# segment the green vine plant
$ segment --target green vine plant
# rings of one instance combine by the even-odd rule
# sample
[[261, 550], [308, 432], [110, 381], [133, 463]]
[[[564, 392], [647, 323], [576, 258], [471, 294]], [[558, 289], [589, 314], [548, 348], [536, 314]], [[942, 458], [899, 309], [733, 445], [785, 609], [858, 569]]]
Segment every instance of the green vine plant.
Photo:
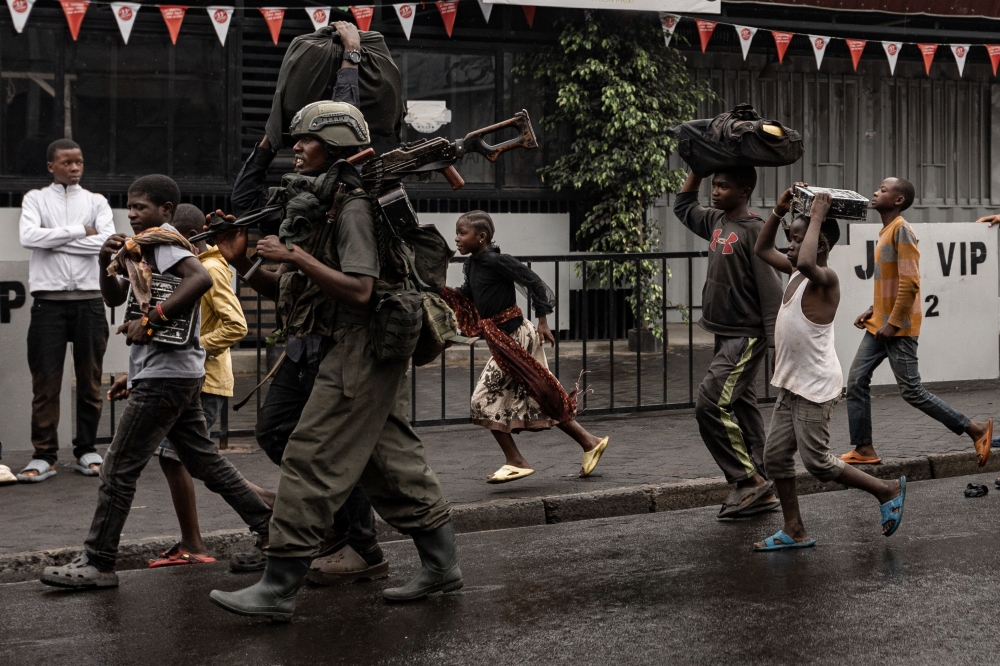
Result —
[[[674, 47], [665, 45], [659, 21], [649, 13], [607, 11], [565, 12], [558, 44], [520, 60], [513, 70], [516, 76], [540, 80], [555, 96], [555, 105], [540, 121], [546, 131], [569, 130], [569, 147], [540, 171], [541, 178], [555, 190], [573, 189], [586, 203], [587, 210], [577, 237], [590, 251], [613, 253], [647, 253], [659, 250], [659, 227], [646, 219], [650, 205], [668, 191], [677, 191], [683, 182], [684, 170], [670, 169], [667, 160], [678, 144], [666, 133], [667, 128], [693, 119], [699, 102], [713, 96], [707, 82], [694, 80], [683, 55]], [[639, 329], [650, 330], [662, 341], [665, 318], [662, 288], [656, 279], [661, 267], [658, 260], [588, 262], [588, 273], [600, 287], [633, 286], [627, 300]], [[679, 305], [682, 315], [688, 319], [688, 308]]]

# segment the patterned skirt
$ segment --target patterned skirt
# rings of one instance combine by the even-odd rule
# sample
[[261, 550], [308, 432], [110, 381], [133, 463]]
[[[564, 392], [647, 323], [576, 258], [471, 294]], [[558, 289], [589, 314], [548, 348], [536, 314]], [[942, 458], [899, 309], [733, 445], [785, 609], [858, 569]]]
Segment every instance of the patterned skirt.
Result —
[[[533, 431], [549, 429], [558, 423], [541, 411], [537, 401], [530, 397], [524, 387], [510, 379], [491, 358], [483, 370], [471, 398], [471, 418], [474, 423], [492, 430], [510, 433], [515, 433], [525, 430]], [[511, 337], [544, 366], [548, 368], [544, 348], [544, 344], [532, 323], [526, 319]]]

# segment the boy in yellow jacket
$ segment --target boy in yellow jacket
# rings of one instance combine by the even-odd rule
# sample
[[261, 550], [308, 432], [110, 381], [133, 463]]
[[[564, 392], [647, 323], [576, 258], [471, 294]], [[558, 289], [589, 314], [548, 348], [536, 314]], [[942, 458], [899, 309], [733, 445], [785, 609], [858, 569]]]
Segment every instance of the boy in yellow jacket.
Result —
[[[206, 352], [205, 377], [201, 395], [202, 407], [209, 432], [226, 405], [226, 398], [233, 396], [234, 382], [230, 349], [246, 336], [248, 329], [243, 311], [232, 286], [233, 276], [228, 264], [217, 248], [200, 241], [197, 245], [199, 252], [198, 259], [214, 281], [210, 290], [202, 297], [200, 343]], [[166, 476], [181, 530], [181, 541], [149, 565], [155, 567], [192, 563], [214, 562], [201, 536], [192, 477], [180, 462], [169, 441], [165, 438], [157, 451], [161, 468]], [[172, 223], [183, 236], [189, 237], [201, 231], [205, 222], [205, 215], [196, 207], [190, 204], [179, 204]], [[251, 484], [261, 495], [261, 490]]]

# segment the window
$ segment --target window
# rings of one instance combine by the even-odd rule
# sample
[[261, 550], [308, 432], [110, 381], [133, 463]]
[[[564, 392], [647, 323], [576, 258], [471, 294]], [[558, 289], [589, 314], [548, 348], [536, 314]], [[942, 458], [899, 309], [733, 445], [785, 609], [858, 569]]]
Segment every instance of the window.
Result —
[[76, 140], [84, 150], [88, 175], [129, 177], [158, 172], [177, 177], [224, 178], [228, 169], [226, 148], [227, 68], [226, 50], [196, 30], [182, 31], [175, 47], [161, 26], [133, 30], [129, 45], [123, 45], [116, 26], [108, 18], [109, 29], [101, 29], [94, 20], [75, 43], [67, 39], [62, 28], [43, 22], [17, 36], [4, 32], [0, 36], [0, 85], [4, 94], [0, 106], [0, 175], [25, 176], [45, 174], [45, 149], [50, 141], [61, 136]]
[[[469, 132], [493, 124], [496, 120], [496, 81], [495, 60], [492, 55], [456, 54], [406, 50], [394, 52], [392, 56], [402, 76], [404, 101], [444, 101], [452, 119], [434, 131], [423, 133], [404, 123], [402, 140], [407, 141], [435, 137], [460, 138]], [[495, 184], [495, 166], [480, 155], [472, 154], [465, 157], [457, 167], [466, 182], [472, 184]], [[434, 172], [430, 182], [445, 182], [443, 176]]]

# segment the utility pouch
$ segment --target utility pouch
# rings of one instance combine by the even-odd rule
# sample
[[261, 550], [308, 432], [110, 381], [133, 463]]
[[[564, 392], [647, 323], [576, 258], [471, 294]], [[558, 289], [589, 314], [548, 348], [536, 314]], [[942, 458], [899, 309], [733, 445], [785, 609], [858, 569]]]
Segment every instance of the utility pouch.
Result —
[[406, 361], [412, 357], [419, 341], [424, 318], [423, 299], [420, 292], [402, 285], [391, 285], [381, 281], [376, 281], [372, 297], [370, 332], [375, 359], [381, 362], [395, 362]]

